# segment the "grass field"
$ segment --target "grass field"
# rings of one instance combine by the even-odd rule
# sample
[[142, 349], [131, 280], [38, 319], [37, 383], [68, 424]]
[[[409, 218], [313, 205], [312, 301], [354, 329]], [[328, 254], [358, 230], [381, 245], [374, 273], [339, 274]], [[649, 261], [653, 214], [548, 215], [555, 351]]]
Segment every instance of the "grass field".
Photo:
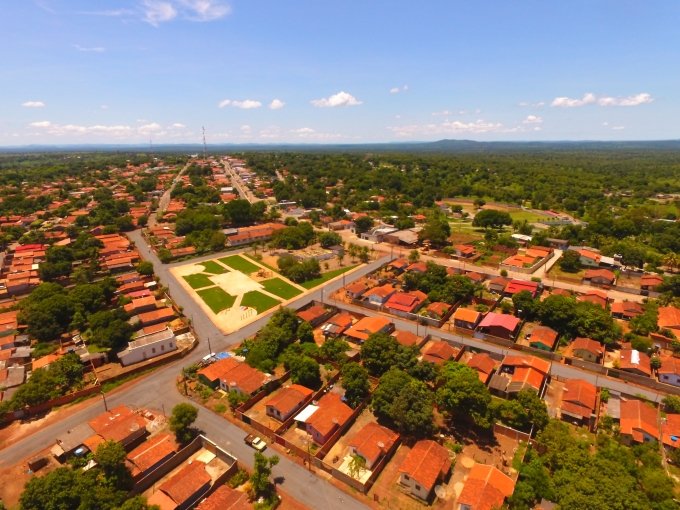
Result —
[[537, 214], [531, 211], [523, 210], [514, 210], [509, 213], [513, 221], [525, 221], [531, 223], [548, 220], [551, 216]]
[[259, 314], [281, 303], [280, 302], [268, 296], [257, 291], [252, 291], [245, 294], [242, 299], [241, 304], [243, 306], [247, 306], [255, 309]]
[[300, 285], [306, 288], [306, 289], [310, 289], [322, 284], [356, 267], [356, 265], [336, 269], [323, 274], [318, 278], [301, 283]]
[[215, 261], [210, 260], [205, 262], [199, 263], [204, 267], [206, 272], [213, 274], [224, 274], [227, 270]]
[[280, 278], [272, 278], [272, 279], [261, 281], [260, 284], [269, 292], [277, 296], [287, 300], [299, 295], [302, 291], [294, 287]]
[[250, 262], [239, 255], [230, 256], [218, 259], [221, 262], [228, 266], [245, 274], [250, 274], [259, 270], [260, 270], [260, 267]]
[[209, 278], [209, 277], [203, 274], [198, 273], [184, 276], [183, 277], [187, 282], [193, 289], [198, 289], [215, 285]]
[[214, 287], [197, 291], [198, 294], [211, 309], [215, 314], [222, 310], [230, 308], [233, 304], [235, 300], [235, 297], [229, 294], [219, 287]]

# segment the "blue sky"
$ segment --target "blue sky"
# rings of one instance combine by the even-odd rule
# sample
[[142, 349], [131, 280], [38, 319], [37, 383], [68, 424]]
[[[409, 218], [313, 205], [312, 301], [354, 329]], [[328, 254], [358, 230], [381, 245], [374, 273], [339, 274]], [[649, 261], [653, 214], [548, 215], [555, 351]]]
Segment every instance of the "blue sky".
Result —
[[0, 5], [0, 145], [88, 143], [163, 143], [200, 142], [203, 125], [208, 143], [253, 142], [351, 143], [452, 138], [483, 140], [632, 140], [680, 138], [680, 1], [603, 1], [438, 1], [204, 0], [3, 0]]

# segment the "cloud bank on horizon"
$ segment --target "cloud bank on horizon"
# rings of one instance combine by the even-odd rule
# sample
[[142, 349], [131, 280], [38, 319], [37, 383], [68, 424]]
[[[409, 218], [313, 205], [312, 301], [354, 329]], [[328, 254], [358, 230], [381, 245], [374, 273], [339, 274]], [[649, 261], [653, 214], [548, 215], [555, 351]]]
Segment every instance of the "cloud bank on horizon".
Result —
[[7, 43], [1, 47], [3, 92], [0, 102], [0, 145], [86, 143], [200, 142], [203, 125], [209, 142], [373, 142], [464, 137], [485, 140], [644, 139], [677, 138], [675, 120], [680, 112], [680, 68], [668, 64], [680, 57], [680, 35], [673, 22], [680, 14], [680, 4], [666, 0], [646, 12], [611, 9], [606, 4], [587, 4], [594, 23], [578, 19], [573, 5], [510, 6], [498, 0], [489, 5], [453, 5], [443, 0], [421, 5], [399, 0], [389, 12], [371, 3], [350, 0], [342, 5], [317, 2], [288, 3], [266, 0], [254, 4], [245, 0], [125, 0], [95, 3], [85, 0], [38, 0], [6, 4], [0, 24]]

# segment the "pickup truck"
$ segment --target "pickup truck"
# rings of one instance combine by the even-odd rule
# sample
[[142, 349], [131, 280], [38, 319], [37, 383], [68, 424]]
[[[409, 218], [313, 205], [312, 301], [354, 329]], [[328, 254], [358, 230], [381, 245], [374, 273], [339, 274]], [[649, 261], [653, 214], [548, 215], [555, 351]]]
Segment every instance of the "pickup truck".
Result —
[[266, 442], [259, 437], [252, 434], [248, 434], [244, 439], [245, 443], [259, 451], [264, 451], [267, 447]]

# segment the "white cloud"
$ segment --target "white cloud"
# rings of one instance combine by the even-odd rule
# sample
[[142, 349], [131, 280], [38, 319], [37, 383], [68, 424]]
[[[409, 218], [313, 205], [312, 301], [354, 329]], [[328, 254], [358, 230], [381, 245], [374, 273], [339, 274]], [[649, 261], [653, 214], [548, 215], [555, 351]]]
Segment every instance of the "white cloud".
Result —
[[390, 93], [392, 94], [396, 94], [398, 93], [407, 91], [409, 87], [407, 86], [409, 85], [404, 85], [400, 88], [401, 87], [394, 87], [389, 90]]
[[249, 134], [252, 132], [252, 128], [251, 126], [246, 124], [247, 125], [242, 125], [240, 128], [241, 132], [245, 134]]
[[526, 101], [521, 101], [523, 102], [518, 103], [518, 106], [523, 107], [529, 107], [540, 108], [544, 106], [546, 102], [542, 101], [534, 102], [534, 103]]
[[492, 132], [500, 132], [504, 131], [503, 124], [491, 122], [480, 119], [472, 122], [451, 121], [447, 120], [440, 123], [418, 124], [399, 126], [391, 126], [387, 128], [397, 135], [402, 137], [411, 136], [436, 135], [442, 135], [468, 133], [478, 134]]
[[88, 52], [101, 53], [107, 50], [103, 47], [98, 46], [94, 47], [84, 47], [78, 44], [73, 44], [74, 48], [81, 52]]
[[348, 93], [343, 91], [341, 91], [327, 98], [323, 98], [312, 100], [310, 103], [316, 107], [330, 107], [351, 106], [355, 106], [363, 103], [355, 98], [355, 97]]
[[624, 130], [625, 128], [625, 126], [614, 126], [613, 125], [612, 130]]
[[533, 115], [529, 115], [523, 120], [523, 124], [540, 124], [543, 122], [543, 118], [539, 116]]
[[648, 93], [641, 93], [629, 96], [619, 97], [603, 96], [599, 97], [592, 93], [587, 93], [581, 98], [557, 97], [552, 101], [551, 106], [556, 107], [563, 107], [567, 108], [578, 107], [594, 104], [601, 106], [636, 106], [653, 102], [653, 97]]
[[274, 99], [269, 103], [269, 108], [273, 110], [277, 110], [282, 108], [285, 106], [285, 102], [282, 101], [278, 99]]
[[99, 107], [103, 110], [108, 110], [109, 108], [109, 106], [105, 104], [103, 104]]
[[150, 136], [157, 138], [167, 137], [172, 138], [187, 136], [188, 132], [184, 130], [185, 126], [179, 123], [175, 123], [165, 127], [155, 122], [147, 122], [137, 126], [123, 125], [103, 125], [99, 124], [93, 125], [59, 124], [44, 120], [46, 121], [30, 122], [29, 127], [38, 130], [39, 134], [45, 134], [57, 137], [65, 137], [83, 139], [94, 137], [139, 140], [140, 136], [146, 138]]
[[176, 8], [170, 2], [154, 0], [144, 0], [143, 7], [144, 14], [143, 19], [148, 23], [157, 28], [161, 23], [169, 21], [175, 18], [178, 13]]
[[27, 101], [23, 103], [20, 105], [27, 108], [42, 108], [46, 106], [44, 102], [42, 101]]
[[596, 96], [592, 93], [587, 93], [580, 99], [565, 97], [557, 97], [552, 101], [551, 106], [556, 107], [566, 107], [564, 108], [578, 107], [590, 104], [594, 104], [597, 100]]
[[226, 99], [218, 102], [218, 108], [223, 108], [229, 106], [242, 109], [251, 109], [260, 108], [263, 104], [259, 101], [248, 99], [242, 101]]
[[196, 21], [213, 21], [224, 17], [231, 13], [231, 7], [227, 4], [223, 2], [214, 0], [180, 0], [181, 5], [187, 9], [189, 19]]
[[653, 102], [652, 96], [648, 93], [640, 93], [635, 95], [624, 97], [602, 97], [598, 99], [598, 104], [602, 106], [636, 106]]

